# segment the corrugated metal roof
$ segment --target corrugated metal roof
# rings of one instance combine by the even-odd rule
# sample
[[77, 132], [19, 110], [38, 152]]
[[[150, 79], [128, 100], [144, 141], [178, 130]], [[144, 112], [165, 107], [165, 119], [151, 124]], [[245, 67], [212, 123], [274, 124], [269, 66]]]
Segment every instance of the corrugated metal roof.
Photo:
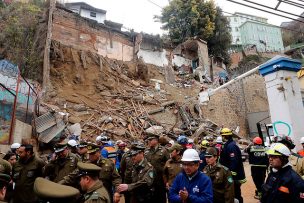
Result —
[[47, 129], [55, 125], [56, 123], [56, 119], [53, 113], [47, 112], [49, 113], [44, 114], [41, 116], [35, 119], [36, 127], [36, 131], [39, 133], [41, 133]]
[[55, 137], [61, 133], [65, 128], [66, 127], [64, 122], [62, 121], [61, 120], [58, 124], [51, 127], [41, 133], [40, 134], [38, 138], [38, 140], [44, 143], [48, 143]]

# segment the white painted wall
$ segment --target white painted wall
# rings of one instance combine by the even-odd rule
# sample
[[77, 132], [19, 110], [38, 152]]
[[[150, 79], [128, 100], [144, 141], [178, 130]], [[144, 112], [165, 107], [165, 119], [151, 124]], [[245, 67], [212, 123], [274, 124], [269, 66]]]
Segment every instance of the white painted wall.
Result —
[[[302, 101], [301, 93], [300, 88], [299, 81], [295, 72], [283, 70], [279, 70], [264, 77], [266, 85], [268, 99], [271, 118], [272, 123], [279, 121], [287, 122], [292, 128], [291, 133], [291, 138], [295, 141], [296, 147], [298, 151], [301, 147], [299, 140], [303, 136], [304, 128], [304, 109]], [[288, 134], [288, 128], [282, 124], [278, 124], [277, 129], [279, 134]], [[283, 86], [284, 91], [277, 90], [279, 86]], [[289, 77], [291, 79], [285, 79]]]
[[137, 55], [139, 56], [137, 57], [142, 57], [143, 61], [146, 63], [151, 64], [162, 67], [163, 67], [169, 64], [167, 57], [166, 59], [166, 52], [164, 49], [162, 52], [156, 51], [144, 50], [140, 49]]
[[91, 17], [90, 14], [91, 11], [90, 10], [82, 9], [80, 11], [80, 15], [83, 17], [95, 20], [99, 23], [104, 23], [104, 20], [106, 20], [106, 14], [96, 12], [92, 11], [92, 12], [96, 13], [96, 17]]
[[179, 67], [183, 65], [190, 66], [191, 66], [191, 60], [185, 58], [177, 55], [174, 55], [173, 58], [172, 62], [174, 66], [175, 65]]

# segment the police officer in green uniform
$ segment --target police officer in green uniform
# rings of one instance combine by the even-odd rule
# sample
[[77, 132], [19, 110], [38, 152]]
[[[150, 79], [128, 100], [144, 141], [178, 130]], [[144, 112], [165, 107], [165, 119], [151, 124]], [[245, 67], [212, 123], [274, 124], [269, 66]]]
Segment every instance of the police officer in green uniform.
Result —
[[78, 146], [78, 154], [80, 155], [82, 163], [83, 162], [87, 162], [88, 161], [88, 157], [87, 150], [88, 152], [87, 146], [87, 142], [83, 141], [80, 141], [80, 144]]
[[85, 192], [84, 197], [84, 203], [109, 203], [111, 202], [109, 194], [105, 187], [104, 187], [102, 182], [98, 178], [101, 171], [101, 168], [95, 165], [95, 164], [79, 162], [78, 165], [78, 169], [79, 169], [78, 173], [78, 177], [80, 177], [80, 182], [81, 190]]
[[21, 146], [18, 151], [19, 155], [19, 159], [17, 163], [13, 166], [13, 174], [12, 172], [14, 183], [15, 181], [15, 188], [13, 196], [13, 202], [16, 203], [32, 203], [36, 202], [38, 198], [37, 197], [34, 192], [33, 188], [35, 179], [42, 176], [43, 166], [44, 168], [45, 163], [40, 159], [36, 157], [33, 151], [33, 146], [31, 145], [21, 145]]
[[78, 160], [77, 156], [69, 151], [67, 147], [67, 143], [57, 143], [54, 148], [56, 156], [54, 160], [51, 161], [45, 166], [44, 175], [46, 178], [54, 182], [58, 182], [62, 180], [64, 177], [68, 175], [76, 169]]
[[209, 176], [212, 182], [213, 188], [213, 202], [216, 203], [234, 203], [234, 190], [232, 174], [231, 173], [227, 167], [223, 166], [219, 163], [218, 162], [218, 153], [217, 149], [213, 147], [208, 147], [210, 148], [207, 148], [205, 156], [207, 164], [203, 171], [205, 174]]
[[[132, 183], [132, 177], [133, 163], [131, 154], [131, 150], [139, 143], [137, 142], [133, 142], [132, 141], [130, 150], [126, 151], [123, 155], [120, 164], [120, 174], [122, 179], [122, 183], [128, 184]], [[126, 192], [123, 192], [125, 200], [125, 203], [129, 203], [130, 201], [130, 194], [128, 191], [124, 191]]]
[[170, 156], [171, 157], [166, 163], [164, 167], [164, 173], [163, 178], [166, 185], [166, 189], [169, 190], [171, 185], [177, 174], [179, 174], [182, 170], [183, 169], [182, 166], [181, 158], [182, 154], [181, 153], [183, 149], [183, 147], [177, 143], [175, 144], [169, 148]]
[[168, 150], [166, 148], [159, 145], [159, 136], [154, 134], [149, 134], [147, 138], [148, 142], [148, 147], [145, 151], [145, 157], [147, 161], [151, 163], [154, 168], [156, 172], [155, 183], [155, 193], [157, 194], [156, 198], [156, 202], [161, 203], [166, 203], [166, 190], [165, 185], [163, 180], [163, 176], [164, 168], [166, 161], [170, 158]]
[[132, 160], [134, 164], [132, 172], [132, 182], [129, 184], [121, 184], [117, 187], [118, 192], [122, 192], [129, 191], [131, 195], [131, 203], [154, 203], [157, 195], [154, 191], [155, 171], [152, 165], [145, 159], [144, 155], [144, 151], [145, 147], [143, 144], [139, 143], [138, 145], [133, 147], [131, 151]]
[[[100, 150], [99, 146], [93, 143], [88, 143], [87, 149], [88, 148], [87, 154], [88, 152], [89, 156], [89, 162], [98, 166], [101, 168], [99, 175], [99, 178], [102, 182], [104, 186], [107, 190], [109, 192], [111, 200], [113, 198], [112, 194], [113, 194], [112, 190], [114, 186], [114, 196], [116, 196], [116, 199], [120, 197], [120, 194], [115, 192], [115, 188], [121, 183], [121, 179], [119, 173], [118, 173], [112, 160], [106, 159], [101, 157]], [[64, 177], [62, 181], [58, 182], [61, 184], [76, 186], [76, 178], [78, 171], [79, 170], [75, 170], [75, 171]]]
[[4, 203], [8, 201], [5, 201], [6, 193], [7, 189], [9, 185], [9, 183], [11, 179], [12, 178], [8, 175], [4, 173], [0, 173], [0, 203]]
[[55, 183], [46, 179], [38, 177], [35, 181], [34, 184], [34, 190], [35, 194], [39, 197], [39, 202], [42, 203], [76, 203], [80, 195], [80, 191], [70, 186], [66, 186]]

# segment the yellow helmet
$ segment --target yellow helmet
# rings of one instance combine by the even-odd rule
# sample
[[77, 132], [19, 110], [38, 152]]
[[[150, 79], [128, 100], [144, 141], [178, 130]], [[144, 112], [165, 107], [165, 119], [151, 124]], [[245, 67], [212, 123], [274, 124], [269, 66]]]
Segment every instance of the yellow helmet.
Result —
[[205, 140], [204, 139], [201, 143], [201, 147], [204, 148], [208, 148], [209, 146], [209, 141]]
[[228, 128], [222, 128], [220, 132], [220, 135], [223, 136], [233, 135], [232, 131]]

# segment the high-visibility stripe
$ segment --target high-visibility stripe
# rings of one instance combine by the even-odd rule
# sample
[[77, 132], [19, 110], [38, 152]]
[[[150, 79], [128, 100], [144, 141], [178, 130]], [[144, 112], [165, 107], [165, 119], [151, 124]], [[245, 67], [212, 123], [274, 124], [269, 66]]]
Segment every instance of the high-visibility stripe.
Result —
[[252, 164], [251, 166], [266, 167], [268, 166], [265, 165], [258, 165]]

